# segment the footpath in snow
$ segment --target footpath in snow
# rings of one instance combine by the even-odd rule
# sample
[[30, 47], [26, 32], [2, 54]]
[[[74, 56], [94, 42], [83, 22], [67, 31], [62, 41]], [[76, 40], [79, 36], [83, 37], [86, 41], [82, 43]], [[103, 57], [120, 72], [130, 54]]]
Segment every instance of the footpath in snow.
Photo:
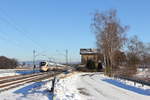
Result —
[[76, 73], [69, 77], [62, 79], [61, 79], [56, 82], [54, 96], [55, 96], [55, 100], [150, 100], [150, 87], [141, 87], [140, 85], [136, 87], [132, 86], [132, 83], [130, 82], [126, 82], [126, 83], [112, 79], [107, 77], [102, 74], [98, 73]]

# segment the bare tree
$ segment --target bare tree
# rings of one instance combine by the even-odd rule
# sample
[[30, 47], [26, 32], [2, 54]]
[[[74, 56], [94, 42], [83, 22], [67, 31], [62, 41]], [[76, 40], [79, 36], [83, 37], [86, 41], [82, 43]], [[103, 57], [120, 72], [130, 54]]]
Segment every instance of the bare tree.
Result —
[[126, 60], [126, 56], [124, 52], [118, 51], [116, 51], [112, 54], [114, 54], [113, 57], [113, 61], [116, 68], [120, 66], [121, 66], [125, 65], [127, 58]]
[[128, 51], [127, 52], [132, 55], [136, 56], [139, 60], [138, 64], [142, 64], [141, 63], [145, 58], [145, 57], [149, 56], [149, 53], [150, 47], [146, 45], [146, 44], [139, 40], [137, 36], [133, 36], [133, 37], [129, 39], [128, 44], [127, 48], [128, 46]]
[[127, 64], [126, 69], [125, 69], [127, 73], [126, 74], [126, 75], [130, 75], [130, 76], [136, 73], [138, 66], [140, 66], [142, 63], [145, 57], [144, 56], [146, 52], [146, 50], [145, 52], [146, 48], [143, 42], [139, 40], [137, 36], [135, 36], [131, 37], [129, 40], [128, 38], [127, 49], [128, 47], [127, 54]]
[[123, 46], [125, 42], [126, 38], [125, 35], [126, 29], [127, 31], [127, 26], [122, 26], [120, 23], [119, 19], [117, 17], [116, 12], [117, 14], [116, 10], [108, 10], [110, 11], [103, 12], [101, 13], [97, 11], [95, 12], [92, 20], [92, 28], [96, 36], [96, 40], [97, 48], [100, 49], [104, 56], [104, 60], [107, 68], [109, 68], [109, 71], [106, 72], [106, 74], [110, 73], [111, 75], [110, 71], [111, 73], [114, 64], [113, 59], [113, 55], [115, 51], [120, 50]]
[[141, 66], [150, 67], [150, 44], [148, 43], [142, 43], [142, 46], [139, 47], [141, 51], [140, 57], [141, 63], [140, 62]]
[[138, 39], [138, 37], [136, 35], [132, 37], [128, 40], [128, 51], [131, 53], [135, 54], [137, 56], [141, 56], [144, 52], [144, 43]]

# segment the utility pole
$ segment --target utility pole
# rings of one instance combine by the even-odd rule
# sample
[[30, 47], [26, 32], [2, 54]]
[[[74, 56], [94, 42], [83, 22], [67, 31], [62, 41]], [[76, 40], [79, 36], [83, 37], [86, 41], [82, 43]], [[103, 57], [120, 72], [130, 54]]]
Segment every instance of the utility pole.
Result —
[[71, 64], [71, 56], [68, 57], [70, 57], [69, 61], [70, 59], [69, 63]]
[[66, 65], [68, 65], [68, 50], [66, 48]]
[[33, 50], [33, 69], [34, 71], [36, 66], [35, 65], [35, 50]]

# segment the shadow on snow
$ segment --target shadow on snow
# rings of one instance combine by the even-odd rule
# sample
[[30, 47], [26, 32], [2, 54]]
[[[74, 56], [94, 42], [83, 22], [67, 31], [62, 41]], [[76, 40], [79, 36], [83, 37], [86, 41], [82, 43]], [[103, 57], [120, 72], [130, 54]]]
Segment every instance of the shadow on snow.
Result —
[[38, 70], [24, 70], [22, 71], [17, 71], [15, 72], [22, 75], [26, 74], [29, 74], [41, 72]]
[[132, 86], [124, 84], [123, 83], [116, 80], [110, 79], [103, 79], [101, 80], [111, 84], [124, 89], [132, 91], [136, 93], [148, 96], [150, 96], [150, 89], [144, 89], [146, 90]]
[[18, 94], [19, 93], [23, 94], [23, 97], [27, 96], [29, 94], [33, 94], [38, 93], [44, 95], [45, 95], [50, 99], [48, 100], [52, 100], [53, 96], [53, 94], [47, 89], [41, 89], [39, 88], [47, 82], [48, 81], [43, 81], [45, 82], [37, 82], [30, 85], [24, 87], [13, 92]]

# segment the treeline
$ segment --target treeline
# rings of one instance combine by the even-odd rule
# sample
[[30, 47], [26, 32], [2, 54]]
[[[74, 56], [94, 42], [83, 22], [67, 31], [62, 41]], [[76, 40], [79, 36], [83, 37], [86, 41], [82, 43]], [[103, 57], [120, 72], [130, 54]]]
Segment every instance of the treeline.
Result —
[[92, 25], [91, 23], [93, 34], [95, 32], [97, 49], [99, 49], [99, 54], [102, 54], [103, 56], [102, 62], [104, 63], [105, 67], [105, 74], [110, 75], [108, 76], [117, 75], [126, 75], [130, 76], [136, 73], [138, 67], [141, 66], [146, 66], [150, 65], [150, 44], [143, 43], [143, 42], [139, 40], [137, 36], [129, 37], [127, 37], [127, 32], [129, 28], [129, 26], [126, 26], [122, 25], [118, 17], [117, 16], [117, 11], [113, 9], [110, 10], [105, 12], [101, 12], [97, 11], [93, 14]]
[[4, 56], [0, 56], [0, 69], [9, 69], [16, 68], [18, 65], [18, 61], [15, 59], [8, 58]]

